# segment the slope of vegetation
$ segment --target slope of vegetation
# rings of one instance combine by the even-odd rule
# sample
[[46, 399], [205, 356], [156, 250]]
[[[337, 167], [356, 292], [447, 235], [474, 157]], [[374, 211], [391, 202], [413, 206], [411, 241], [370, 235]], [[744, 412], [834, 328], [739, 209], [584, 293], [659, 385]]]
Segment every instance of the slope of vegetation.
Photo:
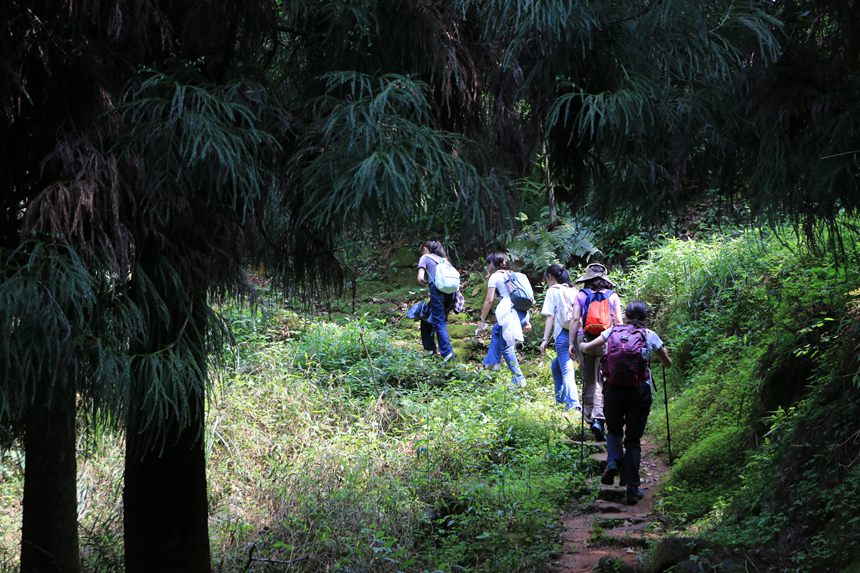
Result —
[[[860, 271], [855, 244], [844, 245], [845, 252], [812, 248], [797, 241], [791, 233], [740, 232], [703, 241], [669, 241], [650, 252], [648, 258], [629, 274], [629, 291], [651, 303], [656, 311], [656, 328], [672, 348], [677, 363], [668, 379], [671, 443], [676, 462], [664, 488], [664, 504], [671, 526], [745, 552], [752, 563], [779, 571], [840, 571], [859, 560], [860, 468], [857, 457], [860, 423]], [[665, 418], [661, 408], [655, 410], [650, 429], [666, 443]]]

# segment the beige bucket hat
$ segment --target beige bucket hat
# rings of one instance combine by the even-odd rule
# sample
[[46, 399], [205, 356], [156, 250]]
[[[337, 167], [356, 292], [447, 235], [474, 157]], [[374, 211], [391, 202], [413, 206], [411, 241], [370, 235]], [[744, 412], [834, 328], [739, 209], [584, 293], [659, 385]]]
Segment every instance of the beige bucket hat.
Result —
[[595, 278], [601, 278], [605, 280], [614, 287], [617, 285], [608, 277], [608, 272], [605, 266], [599, 263], [592, 263], [587, 266], [585, 272], [574, 281], [577, 282], [585, 282]]

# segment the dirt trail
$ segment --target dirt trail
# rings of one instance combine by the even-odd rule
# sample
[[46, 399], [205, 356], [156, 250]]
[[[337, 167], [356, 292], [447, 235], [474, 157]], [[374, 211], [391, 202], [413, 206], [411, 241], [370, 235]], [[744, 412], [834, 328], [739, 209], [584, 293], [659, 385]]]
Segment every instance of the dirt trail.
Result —
[[[667, 471], [667, 466], [655, 454], [651, 445], [643, 439], [641, 468], [642, 486], [646, 496], [634, 506], [624, 504], [625, 487], [600, 485], [598, 499], [588, 506], [575, 508], [566, 513], [563, 520], [563, 544], [562, 555], [553, 569], [559, 573], [590, 573], [601, 558], [607, 557], [621, 560], [631, 566], [635, 566], [636, 556], [641, 553], [650, 541], [658, 537], [658, 516], [655, 510], [655, 494], [662, 477]], [[595, 454], [591, 457], [602, 464], [606, 461], [605, 447], [600, 453]], [[594, 479], [599, 483], [599, 473]]]

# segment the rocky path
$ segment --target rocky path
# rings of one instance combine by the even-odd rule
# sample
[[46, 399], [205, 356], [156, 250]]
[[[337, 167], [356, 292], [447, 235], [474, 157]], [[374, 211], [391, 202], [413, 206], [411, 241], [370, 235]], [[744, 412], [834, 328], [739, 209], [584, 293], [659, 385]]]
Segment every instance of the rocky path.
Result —
[[[557, 561], [555, 569], [558, 573], [591, 573], [602, 558], [620, 560], [630, 566], [635, 566], [636, 556], [642, 552], [649, 542], [659, 536], [659, 519], [655, 506], [655, 494], [661, 479], [667, 470], [666, 464], [654, 454], [652, 445], [643, 440], [641, 473], [643, 481], [641, 486], [646, 495], [634, 507], [624, 504], [625, 488], [618, 486], [607, 486], [600, 484], [598, 499], [590, 505], [570, 510], [564, 517], [563, 547], [561, 558]], [[591, 457], [603, 465], [606, 459], [605, 446], [600, 453], [595, 454]], [[599, 473], [593, 479], [599, 484]]]

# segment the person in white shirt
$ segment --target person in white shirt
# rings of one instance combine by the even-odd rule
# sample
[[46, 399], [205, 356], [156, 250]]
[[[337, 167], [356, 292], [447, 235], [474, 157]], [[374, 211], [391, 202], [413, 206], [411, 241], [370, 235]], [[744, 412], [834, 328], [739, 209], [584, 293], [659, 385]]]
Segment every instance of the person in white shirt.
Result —
[[438, 340], [438, 351], [446, 362], [454, 356], [453, 348], [447, 328], [447, 315], [454, 306], [454, 295], [441, 292], [435, 288], [434, 280], [437, 266], [441, 259], [446, 259], [446, 253], [440, 241], [431, 240], [424, 243], [421, 248], [418, 268], [417, 281], [423, 285], [428, 286], [430, 298], [428, 303], [430, 312], [427, 321], [421, 321], [421, 334], [423, 347], [428, 353], [436, 354], [437, 350], [436, 340]]
[[[510, 311], [501, 313], [506, 320], [497, 322], [492, 328], [490, 344], [487, 355], [482, 362], [483, 366], [491, 369], [498, 370], [503, 356], [512, 375], [512, 379], [509, 385], [511, 389], [524, 387], [526, 383], [525, 378], [519, 366], [515, 351], [515, 340], [522, 340], [522, 333], [532, 330], [528, 312], [516, 310], [511, 307]], [[481, 312], [480, 322], [476, 334], [487, 328], [487, 318], [495, 300], [496, 294], [504, 300], [499, 304], [500, 309], [504, 303], [506, 309], [510, 304], [509, 298], [510, 292], [507, 283], [509, 276], [512, 272], [508, 258], [504, 253], [496, 252], [489, 254], [486, 258], [489, 277], [486, 297]], [[510, 331], [516, 331], [518, 326], [520, 330], [518, 334]]]
[[544, 333], [540, 347], [541, 353], [545, 354], [550, 335], [553, 336], [556, 355], [551, 364], [551, 370], [554, 382], [556, 401], [564, 406], [566, 411], [581, 411], [575, 377], [575, 364], [569, 353], [570, 323], [573, 302], [576, 292], [570, 285], [569, 273], [560, 265], [555, 264], [547, 268], [544, 275], [547, 288], [541, 314], [546, 317]]

